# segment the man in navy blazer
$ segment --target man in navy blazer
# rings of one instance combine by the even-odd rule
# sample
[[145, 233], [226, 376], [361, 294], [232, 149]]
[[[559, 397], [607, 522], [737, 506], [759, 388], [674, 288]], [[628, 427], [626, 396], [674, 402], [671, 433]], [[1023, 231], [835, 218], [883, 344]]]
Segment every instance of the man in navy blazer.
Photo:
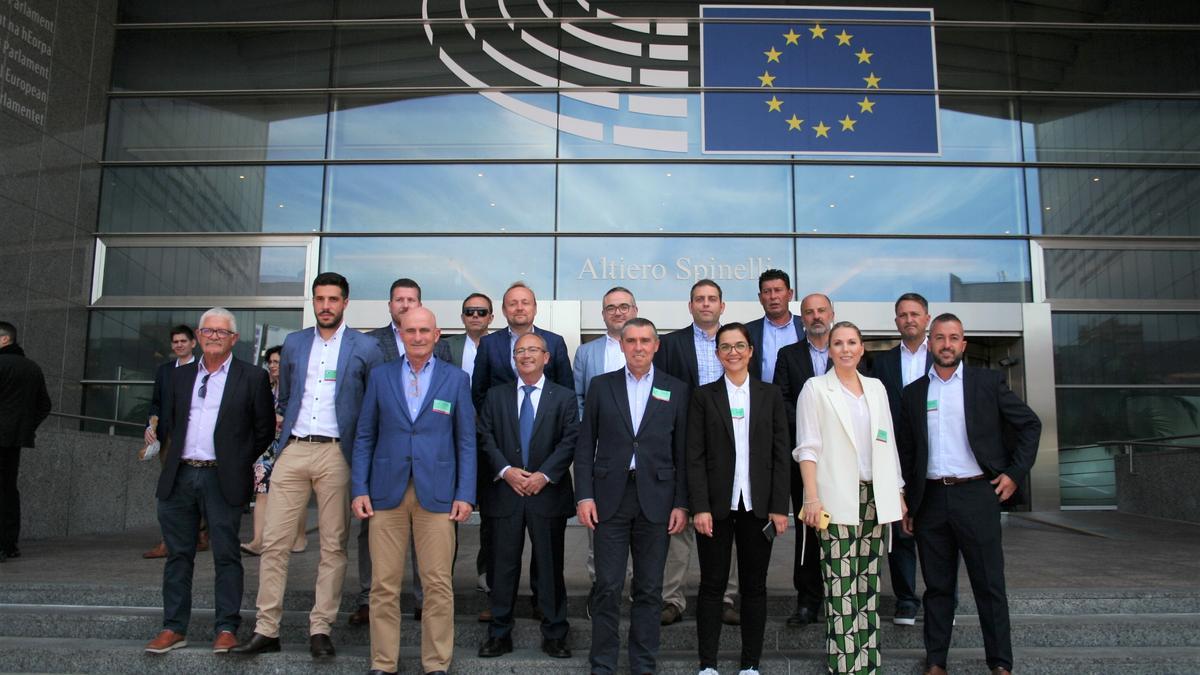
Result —
[[[899, 423], [902, 390], [909, 384], [925, 375], [933, 363], [933, 358], [927, 347], [926, 332], [930, 319], [927, 300], [917, 292], [902, 294], [895, 304], [895, 324], [901, 336], [901, 343], [873, 360], [871, 375], [883, 383], [887, 394], [894, 426]], [[896, 611], [892, 622], [898, 625], [914, 625], [922, 602], [916, 592], [915, 579], [917, 560], [916, 541], [900, 527], [894, 526], [892, 530], [892, 547], [888, 554], [888, 562], [893, 591], [896, 596]]]
[[632, 552], [633, 565], [631, 618], [628, 638], [629, 668], [632, 673], [654, 673], [659, 646], [663, 575], [669, 536], [681, 532], [687, 524], [686, 422], [688, 407], [688, 386], [654, 366], [651, 361], [659, 345], [654, 323], [640, 317], [627, 322], [622, 331], [622, 344], [627, 364], [624, 369], [594, 377], [587, 397], [575, 454], [575, 491], [579, 521], [595, 532], [595, 579], [589, 600], [594, 623], [589, 659], [592, 673], [606, 675], [616, 671], [620, 646], [619, 613], [627, 560]]
[[433, 356], [433, 349], [440, 335], [434, 314], [425, 308], [414, 308], [405, 315], [402, 328], [406, 356], [376, 368], [368, 384], [354, 447], [351, 487], [355, 517], [375, 520], [369, 531], [373, 576], [370, 596], [371, 666], [374, 672], [397, 673], [400, 641], [399, 594], [411, 535], [420, 563], [425, 600], [423, 608], [421, 660], [425, 673], [446, 673], [454, 650], [452, 566], [456, 539], [454, 524], [469, 518], [476, 495], [476, 443], [475, 412], [470, 399], [469, 377], [460, 369]]
[[491, 518], [495, 567], [491, 600], [493, 617], [486, 642], [478, 649], [481, 657], [495, 657], [512, 651], [513, 609], [521, 573], [522, 552], [527, 532], [539, 570], [537, 596], [541, 612], [542, 650], [553, 658], [568, 658], [565, 584], [563, 574], [566, 520], [575, 512], [569, 467], [573, 460], [578, 429], [578, 417], [573, 392], [545, 379], [544, 368], [550, 359], [543, 339], [534, 333], [519, 337], [515, 351], [519, 380], [492, 388], [479, 412], [480, 452], [488, 458], [485, 480], [487, 501], [486, 517]]
[[349, 505], [350, 453], [369, 371], [384, 361], [377, 340], [345, 325], [343, 317], [349, 302], [349, 283], [342, 275], [328, 271], [317, 275], [312, 287], [316, 327], [290, 333], [284, 341], [281, 357], [277, 414], [282, 414], [279, 451], [271, 475], [271, 493], [264, 530], [260, 567], [257, 623], [251, 640], [231, 651], [236, 654], [251, 655], [280, 649], [279, 635], [288, 563], [299, 519], [306, 517], [311, 492], [317, 495], [320, 551], [314, 606], [309, 621], [310, 651], [314, 659], [334, 656], [330, 633], [339, 608], [347, 560]]
[[761, 274], [758, 280], [759, 289], [758, 298], [765, 316], [745, 324], [750, 334], [753, 349], [749, 365], [749, 375], [769, 383], [773, 383], [777, 354], [780, 349], [804, 339], [804, 325], [801, 317], [790, 312], [789, 305], [795, 294], [790, 285], [790, 276], [780, 269], [768, 269]]

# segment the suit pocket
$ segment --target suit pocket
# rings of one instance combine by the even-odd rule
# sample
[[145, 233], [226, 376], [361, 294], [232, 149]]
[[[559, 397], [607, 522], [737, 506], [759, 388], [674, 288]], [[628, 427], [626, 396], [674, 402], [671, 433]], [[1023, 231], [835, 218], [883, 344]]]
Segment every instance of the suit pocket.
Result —
[[457, 475], [455, 462], [445, 461], [437, 461], [437, 475], [435, 482], [436, 487], [434, 493], [434, 497], [437, 502], [448, 503], [452, 502]]
[[659, 481], [673, 481], [675, 478], [675, 468], [658, 468], [656, 474]]

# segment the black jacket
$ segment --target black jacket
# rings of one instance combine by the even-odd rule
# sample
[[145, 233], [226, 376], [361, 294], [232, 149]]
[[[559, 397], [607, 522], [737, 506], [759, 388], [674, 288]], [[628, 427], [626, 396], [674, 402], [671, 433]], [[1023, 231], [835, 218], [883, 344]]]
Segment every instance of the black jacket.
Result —
[[19, 345], [13, 344], [0, 349], [0, 447], [34, 447], [36, 429], [48, 415], [51, 409], [51, 403], [40, 367], [33, 361], [27, 358]]
[[[898, 425], [901, 412], [901, 393], [904, 388], [901, 367], [901, 346], [898, 345], [876, 357], [873, 362], [871, 375], [883, 383], [888, 397], [893, 423]], [[927, 349], [924, 367], [921, 374], [926, 374], [933, 363], [933, 353]]]
[[656, 370], [660, 370], [681, 381], [688, 386], [689, 390], [698, 386], [699, 382], [698, 366], [694, 340], [694, 324], [690, 323], [685, 327], [667, 334], [660, 338], [660, 346], [654, 357], [654, 366]]
[[[249, 502], [253, 485], [252, 464], [273, 441], [275, 432], [275, 409], [267, 371], [233, 357], [227, 374], [213, 437], [221, 492], [227, 503], [233, 506], [241, 506]], [[171, 378], [171, 408], [165, 411], [160, 422], [165, 459], [155, 495], [160, 499], [168, 499], [173, 489], [187, 434], [193, 390], [198, 371], [199, 358], [188, 365], [179, 367]]]

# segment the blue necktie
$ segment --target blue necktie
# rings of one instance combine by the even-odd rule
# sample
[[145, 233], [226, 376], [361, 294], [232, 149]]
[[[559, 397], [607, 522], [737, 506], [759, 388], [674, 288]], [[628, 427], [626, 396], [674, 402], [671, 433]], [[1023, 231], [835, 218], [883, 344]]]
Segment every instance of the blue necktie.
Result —
[[527, 468], [529, 463], [529, 450], [533, 430], [535, 413], [532, 401], [532, 394], [537, 387], [533, 385], [523, 385], [524, 396], [519, 413], [519, 437], [521, 448], [522, 468]]

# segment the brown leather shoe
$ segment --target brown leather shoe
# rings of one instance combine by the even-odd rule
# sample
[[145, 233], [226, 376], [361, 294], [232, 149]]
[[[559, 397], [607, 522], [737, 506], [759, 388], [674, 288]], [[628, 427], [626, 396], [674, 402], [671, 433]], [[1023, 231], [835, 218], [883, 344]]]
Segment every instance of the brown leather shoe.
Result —
[[741, 626], [741, 617], [739, 613], [732, 604], [724, 604], [722, 614], [722, 622], [724, 625], [735, 626]]
[[935, 665], [928, 665], [925, 671], [924, 670], [924, 675], [947, 675], [947, 671], [944, 667]]
[[229, 652], [229, 650], [237, 646], [238, 642], [236, 635], [231, 631], [226, 630], [219, 633], [213, 643], [212, 651], [216, 654], [224, 654]]
[[209, 537], [207, 531], [201, 530], [198, 537], [197, 544], [197, 551], [208, 551], [210, 546], [209, 541]]
[[142, 556], [145, 559], [155, 559], [167, 557], [168, 551], [164, 541], [160, 541], [157, 546], [143, 553]]
[[187, 643], [185, 636], [168, 629], [164, 629], [151, 641], [145, 646], [145, 652], [155, 654], [164, 654], [174, 649], [186, 647]]
[[679, 608], [673, 605], [666, 605], [662, 611], [660, 623], [664, 626], [670, 625], [680, 621], [682, 618], [682, 614]]
[[349, 625], [354, 626], [369, 625], [369, 605], [360, 605], [350, 616], [348, 620]]
[[998, 666], [991, 669], [991, 675], [1011, 675], [1011, 672], [1007, 669]]
[[489, 608], [481, 611], [478, 616], [478, 623], [489, 623], [493, 620], [493, 616], [492, 612]]

